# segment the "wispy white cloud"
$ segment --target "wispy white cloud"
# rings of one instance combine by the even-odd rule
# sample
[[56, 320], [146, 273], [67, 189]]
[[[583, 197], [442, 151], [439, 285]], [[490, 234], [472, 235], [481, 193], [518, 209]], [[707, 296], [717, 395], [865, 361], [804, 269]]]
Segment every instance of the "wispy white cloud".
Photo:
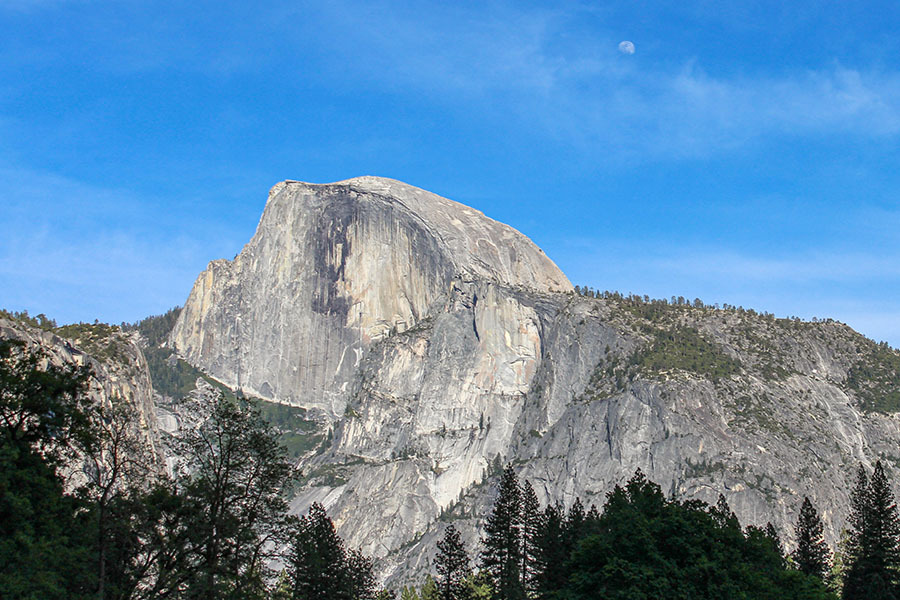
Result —
[[[230, 21], [225, 44], [217, 20], [205, 14], [192, 25], [136, 8], [106, 20], [95, 16], [103, 30], [125, 28], [136, 19], [142, 25], [103, 43], [88, 38], [82, 43], [94, 67], [118, 74], [151, 71], [191, 71], [215, 77], [254, 73], [269, 69], [282, 73], [287, 85], [296, 80], [327, 78], [332, 87], [415, 95], [457, 110], [483, 112], [492, 123], [515, 119], [507, 126], [530, 127], [588, 152], [627, 159], [707, 156], [762, 140], [800, 136], [861, 136], [892, 139], [900, 133], [900, 72], [836, 63], [810, 70], [783, 71], [778, 76], [715, 74], [699, 59], [684, 61], [665, 57], [661, 49], [652, 56], [622, 56], [617, 49], [621, 39], [612, 27], [579, 27], [586, 12], [595, 12], [577, 3], [560, 3], [551, 8], [496, 1], [473, 8], [460, 4], [335, 1], [312, 6], [276, 1], [251, 12], [234, 5], [223, 6], [223, 19]], [[9, 0], [11, 6], [52, 6], [64, 0]], [[591, 21], [602, 23], [602, 14]]]

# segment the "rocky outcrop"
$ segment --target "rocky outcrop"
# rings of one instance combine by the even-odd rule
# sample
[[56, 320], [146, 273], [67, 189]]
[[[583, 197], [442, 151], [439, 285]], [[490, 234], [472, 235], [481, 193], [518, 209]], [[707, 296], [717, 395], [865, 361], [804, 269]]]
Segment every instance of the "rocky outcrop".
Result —
[[[264, 397], [320, 410], [331, 422], [330, 442], [300, 459], [303, 484], [291, 507], [299, 513], [315, 501], [324, 502], [347, 542], [378, 558], [382, 573], [396, 582], [417, 575], [424, 567], [445, 519], [459, 522], [472, 550], [491, 497], [496, 466], [510, 462], [535, 486], [542, 501], [572, 502], [575, 497], [601, 505], [606, 492], [640, 468], [672, 494], [714, 501], [721, 491], [744, 524], [774, 522], [787, 536], [802, 497], [808, 494], [824, 517], [831, 541], [845, 524], [849, 490], [857, 463], [900, 464], [900, 421], [889, 405], [877, 403], [884, 382], [900, 382], [900, 356], [837, 323], [782, 320], [740, 309], [573, 293], [566, 278], [527, 238], [469, 208], [392, 180], [361, 178], [324, 186], [287, 181], [274, 187], [255, 237], [233, 261], [216, 261], [198, 278], [171, 338], [182, 357], [225, 382]], [[878, 371], [878, 385], [860, 383], [860, 374]]]
[[[24, 341], [28, 347], [43, 353], [49, 362], [56, 365], [72, 364], [89, 366], [93, 374], [88, 382], [87, 395], [99, 406], [108, 408], [117, 402], [129, 408], [129, 413], [133, 415], [132, 434], [146, 446], [148, 456], [152, 462], [161, 464], [161, 451], [155, 397], [146, 360], [141, 349], [141, 341], [137, 332], [123, 332], [117, 326], [81, 324], [65, 326], [51, 331], [34, 327], [17, 320], [0, 318], [0, 339], [12, 339]], [[78, 466], [74, 464], [73, 483], [79, 483]]]

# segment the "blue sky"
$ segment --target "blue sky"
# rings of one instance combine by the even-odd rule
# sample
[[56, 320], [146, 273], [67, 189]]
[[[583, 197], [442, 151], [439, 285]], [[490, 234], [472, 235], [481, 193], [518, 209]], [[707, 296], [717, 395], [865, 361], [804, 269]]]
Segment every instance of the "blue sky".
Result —
[[[53, 0], [0, 1], [0, 306], [68, 320], [132, 321], [183, 303], [196, 276], [212, 258], [233, 257], [254, 232], [270, 185], [287, 178], [325, 183], [365, 174], [397, 178], [463, 202], [515, 227], [536, 241], [576, 284], [661, 297], [680, 295], [786, 315], [836, 317], [875, 339], [900, 345], [900, 38], [900, 4], [889, 2], [525, 2], [205, 2]], [[634, 42], [634, 55], [618, 52], [622, 40]]]

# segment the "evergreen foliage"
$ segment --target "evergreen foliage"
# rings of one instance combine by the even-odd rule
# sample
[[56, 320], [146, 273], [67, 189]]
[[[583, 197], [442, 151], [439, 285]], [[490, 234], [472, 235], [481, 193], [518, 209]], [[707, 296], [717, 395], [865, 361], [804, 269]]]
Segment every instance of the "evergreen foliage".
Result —
[[290, 598], [294, 600], [318, 600], [324, 598], [339, 600], [370, 600], [375, 598], [376, 590], [371, 561], [356, 550], [346, 551], [343, 542], [336, 532], [333, 523], [320, 503], [314, 503], [306, 515], [295, 523], [291, 537], [288, 573], [292, 592]]
[[149, 346], [156, 347], [165, 345], [181, 312], [181, 307], [175, 307], [160, 315], [156, 315], [148, 317], [134, 324], [123, 324], [123, 328], [127, 330], [136, 329], [144, 336]]
[[[698, 600], [711, 598], [833, 599], [820, 578], [787, 568], [778, 535], [770, 524], [763, 528], [751, 526], [744, 530], [722, 496], [714, 507], [696, 500], [682, 502], [666, 498], [659, 487], [638, 471], [624, 486], [617, 486], [609, 493], [602, 512], [593, 507], [586, 513], [579, 499], [567, 512], [560, 505], [550, 505], [543, 510], [534, 538], [535, 558], [535, 586], [526, 597], [550, 600], [671, 598]], [[492, 598], [503, 598], [504, 591], [498, 590], [495, 578], [491, 577]]]
[[45, 331], [53, 331], [57, 328], [57, 324], [55, 320], [48, 318], [45, 314], [41, 313], [33, 317], [29, 315], [28, 311], [9, 311], [4, 309], [0, 309], [0, 318], [4, 318], [9, 320], [21, 322], [29, 326], [41, 329]]
[[550, 599], [555, 591], [563, 587], [567, 579], [567, 574], [565, 567], [569, 554], [566, 543], [564, 509], [559, 504], [550, 504], [543, 510], [539, 527], [536, 533], [534, 545], [534, 592], [537, 598], [544, 599]]
[[521, 492], [517, 478], [511, 465], [507, 465], [501, 476], [498, 495], [491, 513], [485, 523], [485, 534], [480, 559], [480, 566], [489, 578], [495, 599], [500, 600], [521, 600], [524, 596], [521, 573], [521, 519], [522, 507]]
[[640, 371], [652, 374], [657, 374], [670, 370], [680, 370], [698, 374], [715, 381], [740, 372], [740, 362], [724, 353], [720, 348], [706, 340], [697, 329], [680, 324], [667, 329], [650, 328], [653, 338], [648, 347], [636, 353], [631, 359]]
[[458, 532], [452, 524], [445, 528], [443, 538], [437, 544], [438, 553], [435, 558], [435, 569], [437, 573], [437, 583], [440, 600], [469, 600], [471, 596], [467, 582], [470, 572], [469, 558]]
[[439, 600], [439, 592], [436, 580], [429, 574], [419, 596], [419, 600]]
[[539, 531], [541, 527], [542, 515], [536, 494], [530, 482], [526, 481], [522, 486], [521, 501], [522, 505], [521, 512], [521, 550], [522, 564], [521, 568], [522, 584], [526, 596], [532, 597], [537, 587], [537, 579], [536, 564], [537, 554], [536, 545]]
[[868, 340], [863, 349], [869, 350], [861, 354], [857, 361], [848, 373], [847, 384], [855, 392], [865, 410], [886, 413], [892, 413], [900, 411], [900, 352], [883, 342], [878, 344]]
[[888, 600], [897, 598], [900, 584], [898, 573], [900, 566], [900, 520], [889, 482], [880, 461], [877, 461], [870, 480], [863, 466], [859, 467], [856, 487], [851, 494], [850, 537], [846, 562], [842, 596], [846, 600]]
[[815, 577], [824, 582], [827, 575], [831, 569], [831, 553], [824, 540], [824, 526], [822, 521], [808, 497], [804, 497], [797, 522], [795, 526], [795, 536], [798, 544], [790, 555], [797, 569], [801, 572]]
[[782, 564], [786, 564], [786, 555], [784, 547], [779, 534], [771, 522], [767, 522], [763, 533], [768, 537], [781, 560]]
[[800, 573], [786, 570], [774, 542], [761, 528], [750, 528], [744, 533], [725, 502], [712, 508], [699, 501], [666, 500], [659, 487], [638, 472], [624, 487], [617, 486], [608, 496], [597, 531], [579, 540], [570, 561], [571, 573], [561, 596], [568, 599], [607, 598], [677, 598], [692, 599], [719, 598], [829, 598], [828, 593], [820, 583]]

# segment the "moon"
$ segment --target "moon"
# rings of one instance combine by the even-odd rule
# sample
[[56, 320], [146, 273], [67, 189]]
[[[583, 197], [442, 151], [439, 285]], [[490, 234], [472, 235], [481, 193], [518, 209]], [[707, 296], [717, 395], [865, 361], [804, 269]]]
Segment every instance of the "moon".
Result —
[[619, 42], [618, 48], [619, 52], [623, 54], [630, 55], [634, 54], [635, 50], [635, 45], [630, 41], [626, 41]]

